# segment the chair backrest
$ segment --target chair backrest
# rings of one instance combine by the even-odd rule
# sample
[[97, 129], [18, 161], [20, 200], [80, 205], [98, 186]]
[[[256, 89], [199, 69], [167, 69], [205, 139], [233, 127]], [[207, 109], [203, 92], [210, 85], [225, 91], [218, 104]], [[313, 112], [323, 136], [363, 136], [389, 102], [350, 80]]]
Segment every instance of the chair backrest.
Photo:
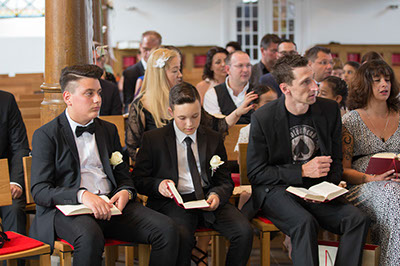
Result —
[[32, 138], [35, 131], [37, 129], [42, 125], [41, 123], [41, 119], [39, 118], [24, 118], [23, 120], [26, 128], [28, 140], [30, 148], [32, 148]]
[[243, 124], [237, 124], [239, 125], [235, 125], [229, 129], [229, 133], [225, 138], [225, 139], [224, 143], [227, 154], [228, 160], [231, 161], [235, 161], [238, 159], [238, 155], [237, 152], [234, 151], [234, 149], [237, 143], [239, 137], [240, 129], [247, 125]]
[[111, 123], [115, 124], [117, 128], [119, 137], [120, 138], [121, 146], [124, 147], [125, 145], [125, 118], [121, 115], [112, 115], [108, 116], [101, 116], [100, 119], [104, 120]]
[[33, 204], [34, 202], [31, 192], [30, 188], [31, 186], [31, 173], [32, 157], [30, 156], [25, 156], [27, 157], [23, 157], [23, 163], [24, 175], [26, 199], [26, 203], [29, 204]]
[[247, 176], [247, 153], [248, 143], [239, 143], [239, 162], [240, 180], [240, 184], [243, 185], [249, 185], [250, 183]]
[[10, 187], [10, 180], [9, 175], [8, 160], [6, 159], [0, 159], [0, 206], [7, 206], [12, 204], [11, 192]]

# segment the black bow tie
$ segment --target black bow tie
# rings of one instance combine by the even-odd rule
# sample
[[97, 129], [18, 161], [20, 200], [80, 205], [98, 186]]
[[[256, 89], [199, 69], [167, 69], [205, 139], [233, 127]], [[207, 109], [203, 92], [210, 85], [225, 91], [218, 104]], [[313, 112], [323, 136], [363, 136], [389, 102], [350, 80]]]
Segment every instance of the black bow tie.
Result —
[[85, 127], [77, 126], [75, 131], [76, 137], [80, 137], [84, 132], [89, 132], [87, 133], [93, 134], [95, 131], [95, 126], [94, 122], [89, 125]]

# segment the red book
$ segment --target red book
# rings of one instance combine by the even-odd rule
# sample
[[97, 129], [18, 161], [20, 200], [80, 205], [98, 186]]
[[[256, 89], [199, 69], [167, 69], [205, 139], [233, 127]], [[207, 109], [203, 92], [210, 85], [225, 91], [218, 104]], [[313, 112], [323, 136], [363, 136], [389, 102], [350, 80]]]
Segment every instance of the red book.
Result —
[[395, 173], [399, 173], [400, 169], [400, 157], [398, 154], [392, 153], [380, 153], [376, 154], [371, 157], [365, 173], [367, 174], [371, 174], [371, 175], [375, 174], [377, 175], [382, 174], [390, 170], [395, 170]]

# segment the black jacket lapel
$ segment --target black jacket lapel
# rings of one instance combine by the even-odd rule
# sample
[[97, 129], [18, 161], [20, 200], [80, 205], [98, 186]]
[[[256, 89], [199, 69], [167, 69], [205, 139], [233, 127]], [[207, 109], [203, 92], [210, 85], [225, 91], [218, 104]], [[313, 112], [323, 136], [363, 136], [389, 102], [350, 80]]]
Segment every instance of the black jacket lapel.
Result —
[[65, 110], [60, 116], [60, 127], [66, 142], [69, 147], [70, 151], [72, 152], [73, 156], [77, 162], [78, 168], [78, 173], [80, 173], [80, 163], [79, 156], [74, 136], [75, 133], [73, 132], [65, 114]]
[[313, 124], [318, 136], [318, 142], [320, 149], [321, 155], [330, 155], [330, 152], [331, 148], [326, 146], [325, 144], [331, 145], [331, 141], [328, 140], [328, 126], [326, 118], [322, 115], [322, 111], [320, 107], [317, 103], [314, 103], [314, 104], [310, 106], [312, 115]]
[[[272, 130], [276, 136], [271, 139], [281, 139], [280, 135], [284, 137], [285, 141], [278, 143], [273, 144], [274, 146], [279, 145], [275, 147], [276, 152], [279, 152], [279, 154], [292, 155], [291, 146], [291, 144], [289, 132], [289, 125], [287, 111], [285, 105], [285, 97], [280, 97], [278, 100], [278, 104], [275, 115], [275, 119], [274, 128], [270, 130]], [[292, 161], [292, 156], [290, 156], [290, 161]]]
[[209, 179], [210, 177], [211, 170], [205, 166], [210, 165], [206, 162], [207, 152], [207, 148], [208, 144], [207, 141], [207, 136], [200, 125], [198, 129], [197, 134], [197, 145], [200, 162], [201, 172], [201, 176], [206, 185], [209, 185], [210, 183]]
[[165, 139], [168, 149], [171, 161], [172, 172], [175, 176], [171, 177], [174, 182], [175, 182], [176, 186], [178, 186], [179, 178], [178, 171], [177, 152], [176, 141], [176, 137], [175, 132], [173, 126], [173, 122], [171, 122], [165, 127], [168, 127], [168, 131], [166, 135], [165, 134]]

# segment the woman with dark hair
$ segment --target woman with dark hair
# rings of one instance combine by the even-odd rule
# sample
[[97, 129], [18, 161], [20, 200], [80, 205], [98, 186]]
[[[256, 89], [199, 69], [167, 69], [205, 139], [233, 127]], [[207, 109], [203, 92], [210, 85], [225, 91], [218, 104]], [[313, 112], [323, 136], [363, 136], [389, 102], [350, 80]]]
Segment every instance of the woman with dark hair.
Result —
[[346, 101], [348, 93], [348, 88], [346, 82], [340, 78], [333, 76], [329, 76], [323, 80], [320, 85], [320, 92], [319, 96], [323, 98], [327, 98], [336, 101], [339, 105], [341, 109], [341, 111], [342, 117], [346, 112]]
[[204, 95], [209, 89], [215, 86], [224, 82], [227, 74], [225, 67], [225, 60], [228, 54], [228, 53], [224, 48], [220, 47], [212, 47], [207, 53], [206, 62], [203, 71], [202, 81], [196, 85], [196, 87], [200, 95], [201, 99], [201, 104], [203, 104]]
[[360, 66], [361, 65], [357, 62], [353, 61], [350, 61], [346, 62], [343, 68], [343, 78], [344, 80], [350, 88], [350, 83], [351, 83], [357, 70]]
[[229, 53], [233, 53], [235, 51], [242, 51], [241, 46], [238, 42], [232, 41], [231, 41], [226, 44], [226, 49], [228, 52]]
[[371, 52], [368, 52], [362, 56], [361, 60], [361, 64], [363, 64], [367, 62], [367, 61], [376, 60], [384, 60], [382, 56], [378, 53], [374, 51], [369, 51]]
[[399, 101], [398, 97], [399, 91], [399, 86], [395, 78], [394, 73], [390, 66], [382, 60], [372, 60], [361, 66], [357, 72], [349, 91], [347, 106], [351, 111], [343, 116], [343, 133], [342, 137], [343, 149], [343, 177], [349, 185], [349, 192], [346, 196], [348, 200], [368, 214], [372, 220], [371, 229], [372, 241], [381, 246], [380, 265], [400, 265], [400, 256], [398, 252], [400, 247], [400, 197], [400, 187], [398, 174], [391, 170], [382, 174], [378, 173], [366, 174], [365, 172], [371, 157], [375, 154], [385, 152], [400, 153]]

